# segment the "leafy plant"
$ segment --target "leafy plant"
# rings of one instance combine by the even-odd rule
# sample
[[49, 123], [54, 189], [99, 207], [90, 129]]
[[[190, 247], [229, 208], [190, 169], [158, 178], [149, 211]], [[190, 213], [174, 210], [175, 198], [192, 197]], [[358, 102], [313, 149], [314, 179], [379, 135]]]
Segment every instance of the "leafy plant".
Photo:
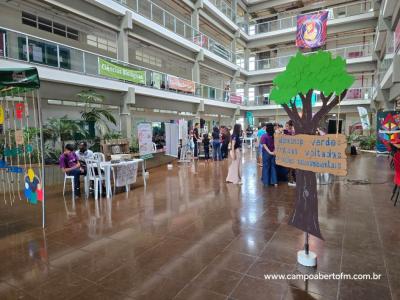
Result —
[[77, 94], [78, 99], [85, 104], [84, 109], [81, 113], [82, 119], [89, 123], [89, 127], [92, 123], [95, 128], [97, 128], [101, 136], [102, 136], [109, 131], [109, 122], [116, 126], [116, 120], [112, 114], [103, 106], [104, 96], [99, 94], [95, 91], [88, 89], [90, 90], [84, 90]]
[[108, 132], [104, 134], [103, 138], [105, 139], [103, 140], [109, 140], [118, 139], [122, 138], [122, 133], [117, 131], [111, 131], [113, 132]]
[[74, 121], [67, 119], [67, 116], [59, 118], [50, 118], [43, 128], [43, 134], [45, 139], [52, 141], [53, 148], [55, 148], [57, 142], [61, 143], [61, 151], [64, 147], [64, 142], [70, 140], [74, 140], [75, 134], [87, 135], [86, 131]]
[[138, 153], [139, 151], [139, 145], [138, 138], [136, 137], [132, 137], [131, 142], [129, 149], [131, 153]]
[[369, 136], [359, 136], [358, 139], [360, 148], [364, 150], [374, 150], [376, 145], [376, 135], [373, 134]]

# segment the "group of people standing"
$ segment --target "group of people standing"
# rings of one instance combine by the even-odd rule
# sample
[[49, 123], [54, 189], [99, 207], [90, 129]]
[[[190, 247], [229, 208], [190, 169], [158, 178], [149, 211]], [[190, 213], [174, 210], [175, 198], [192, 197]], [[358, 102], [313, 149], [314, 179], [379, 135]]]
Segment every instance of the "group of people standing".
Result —
[[224, 160], [222, 159], [228, 158], [228, 146], [231, 140], [231, 136], [229, 128], [225, 126], [221, 126], [219, 127], [215, 126], [211, 134], [211, 140], [208, 133], [204, 133], [201, 137], [199, 130], [199, 123], [196, 123], [193, 130], [190, 133], [190, 138], [193, 142], [193, 153], [195, 159], [197, 159], [199, 155], [199, 141], [203, 144], [205, 160], [210, 160], [210, 147], [212, 147], [212, 157], [214, 161]]
[[[266, 186], [278, 186], [278, 181], [277, 170], [275, 156], [276, 158], [275, 147], [275, 139], [274, 141], [275, 134], [279, 134], [294, 135], [295, 133], [293, 123], [290, 119], [285, 125], [285, 128], [284, 128], [278, 124], [267, 123], [262, 124], [257, 134], [258, 148], [258, 162], [262, 169], [262, 174], [261, 179], [265, 187]], [[288, 186], [296, 186], [295, 169], [288, 168]]]

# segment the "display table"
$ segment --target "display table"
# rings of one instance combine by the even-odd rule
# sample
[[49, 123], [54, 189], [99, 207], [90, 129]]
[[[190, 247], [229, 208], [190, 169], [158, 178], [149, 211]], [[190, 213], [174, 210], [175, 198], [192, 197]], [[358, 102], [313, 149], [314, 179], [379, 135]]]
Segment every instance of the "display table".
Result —
[[[105, 162], [100, 162], [100, 167], [104, 170], [106, 193], [107, 198], [109, 198], [112, 196], [111, 179], [111, 170], [112, 168], [120, 166], [126, 163], [127, 162], [119, 162], [113, 163], [109, 161]], [[146, 182], [145, 169], [144, 160], [142, 159], [134, 159], [128, 162], [137, 163], [141, 163], [142, 165], [142, 174], [144, 185], [145, 188], [146, 186]]]

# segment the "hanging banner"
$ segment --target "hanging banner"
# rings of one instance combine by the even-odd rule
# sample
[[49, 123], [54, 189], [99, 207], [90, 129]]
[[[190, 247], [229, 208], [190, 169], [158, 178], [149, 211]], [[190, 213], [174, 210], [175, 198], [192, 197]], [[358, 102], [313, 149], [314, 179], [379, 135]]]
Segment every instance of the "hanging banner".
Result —
[[139, 84], [146, 84], [146, 71], [137, 70], [118, 64], [99, 58], [98, 61], [99, 66], [98, 70], [99, 74], [106, 77], [118, 79], [127, 81]]
[[154, 72], [153, 73], [153, 87], [158, 88], [156, 89], [161, 89], [162, 78], [162, 74]]
[[0, 56], [5, 56], [5, 45], [4, 41], [5, 37], [5, 33], [1, 31], [0, 32]]
[[180, 78], [173, 76], [168, 76], [167, 79], [168, 84], [168, 88], [171, 89], [177, 90], [190, 93], [194, 93], [195, 91], [195, 82], [193, 82], [193, 81]]
[[368, 113], [367, 109], [363, 107], [357, 107], [359, 114], [363, 130], [370, 130], [371, 127], [370, 124]]
[[330, 173], [330, 174], [343, 176], [347, 175], [347, 158], [345, 152], [347, 145], [346, 136], [341, 134], [330, 134], [323, 136], [299, 134], [294, 136], [286, 135], [275, 135], [275, 142], [276, 164], [290, 168], [311, 171], [317, 173]]
[[0, 125], [3, 125], [4, 123], [5, 118], [4, 111], [3, 107], [1, 105], [0, 107]]
[[208, 48], [208, 37], [202, 34], [200, 34], [198, 35], [193, 37], [193, 42], [199, 46], [204, 48]]
[[246, 117], [247, 121], [250, 126], [254, 126], [254, 117], [253, 112], [247, 111], [246, 113]]
[[139, 123], [138, 126], [138, 137], [139, 149], [139, 153], [141, 157], [146, 156], [153, 153], [153, 141], [152, 139], [153, 135], [153, 131], [151, 123]]
[[400, 22], [398, 22], [397, 26], [396, 26], [394, 34], [395, 40], [395, 52], [397, 53], [399, 51], [400, 47]]
[[231, 93], [229, 100], [230, 98], [230, 102], [234, 104], [241, 104], [242, 102], [242, 97], [238, 95], [232, 94]]
[[25, 104], [23, 103], [16, 103], [15, 105], [15, 109], [16, 117], [19, 121], [20, 120], [23, 118], [23, 114], [25, 106]]
[[23, 130], [15, 130], [15, 139], [16, 145], [23, 145], [24, 143], [24, 139]]
[[377, 112], [377, 139], [376, 148], [378, 152], [383, 152], [390, 151], [391, 147], [390, 143], [396, 143], [400, 142], [400, 111], [386, 111], [382, 112]]
[[326, 43], [328, 11], [322, 11], [315, 14], [311, 14], [301, 15], [297, 16], [297, 25], [296, 46], [300, 48], [316, 48], [320, 47]]

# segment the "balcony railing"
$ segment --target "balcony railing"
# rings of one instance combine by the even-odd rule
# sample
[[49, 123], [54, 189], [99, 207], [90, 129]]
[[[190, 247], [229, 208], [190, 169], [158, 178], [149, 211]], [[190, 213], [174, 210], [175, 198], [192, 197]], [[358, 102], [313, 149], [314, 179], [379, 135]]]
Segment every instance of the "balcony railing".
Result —
[[[373, 51], [373, 46], [372, 41], [371, 43], [362, 45], [356, 45], [347, 47], [331, 49], [325, 50], [331, 52], [333, 56], [340, 56], [346, 59], [351, 59], [364, 57], [371, 56]], [[272, 58], [268, 59], [258, 60], [255, 61], [254, 65], [249, 65], [249, 71], [264, 70], [279, 68], [285, 68], [289, 61], [295, 54], [292, 55]], [[310, 52], [305, 54], [310, 54], [314, 52]]]
[[234, 54], [226, 47], [201, 32], [154, 3], [147, 0], [112, 0], [127, 7], [134, 12], [139, 14], [165, 28], [201, 47], [208, 50], [222, 58], [231, 62], [234, 62]]
[[235, 22], [236, 18], [235, 10], [234, 10], [230, 4], [223, 0], [211, 0], [209, 1], [215, 5], [221, 12], [234, 22]]
[[[265, 33], [286, 29], [293, 28], [297, 26], [297, 16], [290, 16], [292, 17], [283, 18], [266, 22], [260, 23], [249, 23], [247, 27], [247, 33], [249, 36], [258, 34]], [[373, 11], [373, 5], [372, 1], [365, 1], [357, 3], [339, 6], [323, 9], [328, 12], [328, 20], [331, 20], [363, 14], [368, 12]], [[241, 25], [241, 29], [246, 29], [246, 26]], [[318, 12], [319, 11], [309, 12], [307, 14]]]
[[[372, 100], [373, 92], [374, 87], [353, 87], [348, 90], [346, 97], [343, 101], [354, 100], [366, 100], [364, 101]], [[247, 106], [255, 106], [272, 105], [276, 105], [276, 103], [265, 96], [256, 96], [253, 101], [248, 100], [243, 103]], [[317, 104], [320, 100], [320, 98], [318, 94], [317, 97]]]
[[[0, 59], [2, 58], [27, 62], [32, 64], [43, 65], [62, 70], [120, 81], [128, 83], [167, 91], [182, 94], [213, 100], [239, 104], [236, 96], [228, 91], [192, 81], [158, 71], [149, 69], [126, 62], [120, 61], [91, 52], [72, 47], [5, 28], [0, 27], [0, 37], [3, 41], [0, 51]], [[126, 80], [108, 75], [100, 70], [100, 66], [105, 64], [103, 62], [117, 64], [117, 68], [127, 68], [128, 73], [139, 74], [140, 79], [136, 81]], [[177, 88], [180, 84], [189, 85], [189, 89], [184, 88], [177, 90]], [[170, 82], [172, 78], [175, 83], [174, 87]]]

